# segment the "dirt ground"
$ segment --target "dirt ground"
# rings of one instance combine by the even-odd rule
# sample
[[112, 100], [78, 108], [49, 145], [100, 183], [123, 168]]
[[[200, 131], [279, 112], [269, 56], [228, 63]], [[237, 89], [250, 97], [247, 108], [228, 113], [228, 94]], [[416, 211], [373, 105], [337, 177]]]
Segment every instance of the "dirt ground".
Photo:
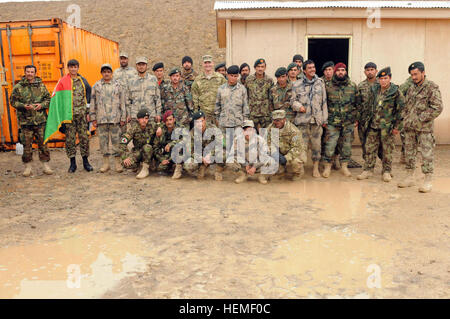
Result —
[[[178, 181], [154, 174], [142, 181], [136, 180], [133, 172], [101, 174], [97, 170], [101, 164], [97, 136], [91, 140], [92, 151], [91, 162], [96, 170], [90, 173], [83, 171], [78, 157], [79, 170], [73, 175], [67, 174], [68, 162], [64, 150], [51, 150], [54, 176], [44, 176], [39, 161], [33, 161], [33, 177], [25, 178], [20, 175], [23, 167], [19, 156], [12, 152], [0, 154], [0, 298], [310, 298], [450, 298], [449, 213], [450, 209], [450, 146], [437, 147], [434, 188], [431, 194], [419, 194], [416, 187], [400, 190], [395, 184], [404, 174], [396, 158], [393, 183], [386, 184], [380, 180], [380, 162], [374, 178], [358, 182], [355, 177], [362, 169], [352, 169], [353, 177], [347, 179], [334, 170], [328, 180], [311, 178], [311, 164], [307, 167], [305, 180], [294, 182], [275, 177], [267, 186], [251, 181], [239, 185], [233, 184], [233, 173], [227, 171], [223, 182], [215, 182], [210, 171], [206, 180], [201, 182], [186, 175]], [[360, 148], [354, 148], [354, 158], [360, 160]]]

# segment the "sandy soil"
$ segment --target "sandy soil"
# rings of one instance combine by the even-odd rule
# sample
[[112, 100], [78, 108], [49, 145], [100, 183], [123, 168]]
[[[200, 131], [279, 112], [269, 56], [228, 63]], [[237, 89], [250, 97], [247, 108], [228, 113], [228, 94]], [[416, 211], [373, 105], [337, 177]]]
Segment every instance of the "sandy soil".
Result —
[[[34, 162], [33, 177], [25, 178], [20, 175], [23, 167], [16, 153], [0, 153], [0, 298], [89, 298], [93, 297], [192, 298], [430, 298], [449, 298], [450, 270], [449, 238], [450, 184], [450, 146], [437, 148], [434, 190], [429, 194], [419, 194], [415, 188], [400, 190], [395, 184], [404, 175], [399, 164], [394, 167], [394, 181], [389, 184], [381, 182], [379, 162], [374, 179], [363, 181], [344, 177], [334, 170], [330, 180], [312, 178], [309, 164], [305, 180], [294, 182], [275, 177], [267, 186], [252, 181], [239, 185], [233, 184], [233, 174], [227, 171], [224, 182], [215, 182], [211, 172], [203, 183], [187, 175], [177, 181], [154, 174], [142, 181], [136, 181], [134, 173], [87, 173], [80, 169], [72, 176], [67, 173], [68, 161], [63, 150], [51, 150], [52, 164], [56, 175], [44, 176], [38, 161]], [[91, 140], [93, 165], [97, 170], [101, 164], [97, 138]], [[354, 158], [360, 158], [360, 149], [354, 148]], [[361, 169], [352, 169], [355, 177]]]

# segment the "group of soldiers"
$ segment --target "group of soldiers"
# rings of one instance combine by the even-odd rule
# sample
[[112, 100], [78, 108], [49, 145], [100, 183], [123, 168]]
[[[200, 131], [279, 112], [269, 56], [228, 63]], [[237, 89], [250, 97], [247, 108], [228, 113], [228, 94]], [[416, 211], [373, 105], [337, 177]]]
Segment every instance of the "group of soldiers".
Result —
[[[68, 61], [68, 69], [73, 82], [73, 121], [65, 125], [67, 155], [70, 159], [69, 173], [76, 172], [76, 134], [78, 138], [84, 167], [88, 172], [93, 170], [88, 160], [89, 152], [88, 121], [96, 127], [104, 160], [100, 172], [110, 171], [110, 156], [115, 157], [115, 171], [122, 172], [124, 168], [136, 170], [138, 179], [146, 178], [152, 169], [176, 179], [181, 178], [183, 170], [192, 173], [197, 170], [197, 178], [204, 178], [207, 167], [215, 163], [215, 180], [222, 180], [223, 168], [228, 167], [238, 173], [235, 183], [241, 183], [251, 176], [257, 176], [259, 183], [266, 184], [270, 176], [276, 173], [283, 173], [296, 181], [303, 176], [309, 147], [312, 154], [313, 169], [312, 176], [328, 178], [334, 163], [347, 178], [353, 174], [348, 170], [351, 159], [355, 128], [357, 127], [363, 153], [363, 172], [357, 176], [358, 181], [372, 176], [377, 156], [382, 160], [382, 180], [389, 183], [392, 179], [392, 158], [395, 147], [394, 136], [400, 133], [402, 138], [402, 161], [406, 164], [407, 177], [398, 183], [399, 187], [415, 186], [414, 172], [418, 150], [422, 154], [424, 179], [419, 192], [429, 192], [432, 188], [434, 138], [433, 121], [442, 112], [443, 104], [438, 86], [426, 78], [424, 63], [414, 62], [407, 68], [410, 76], [401, 86], [392, 83], [390, 66], [378, 71], [375, 63], [369, 61], [364, 68], [366, 79], [357, 85], [350, 80], [345, 63], [326, 62], [322, 67], [323, 77], [317, 77], [315, 63], [311, 60], [304, 61], [302, 55], [296, 54], [288, 66], [278, 68], [275, 73], [276, 84], [266, 72], [266, 61], [262, 57], [254, 62], [254, 73], [250, 75], [250, 67], [247, 63], [226, 67], [224, 62], [215, 66], [211, 55], [202, 56], [202, 72], [193, 71], [193, 59], [185, 55], [180, 66], [170, 70], [166, 80], [164, 64], [160, 62], [153, 66], [153, 76], [148, 71], [148, 58], [142, 57], [136, 58], [136, 69], [128, 65], [128, 55], [122, 51], [120, 55], [120, 67], [114, 71], [109, 63], [100, 67], [101, 78], [92, 88], [79, 73], [79, 61], [73, 60]], [[10, 103], [17, 111], [24, 143], [24, 176], [31, 176], [32, 142], [36, 139], [45, 174], [53, 174], [48, 164], [51, 156], [43, 142], [47, 109], [50, 103], [50, 95], [42, 82], [36, 75], [36, 68], [31, 65], [25, 67], [25, 76], [14, 88]], [[244, 152], [242, 160], [218, 159], [215, 149], [208, 149], [207, 144], [216, 137], [228, 156], [242, 144]], [[190, 148], [189, 156], [180, 161], [173, 156], [177, 144]], [[252, 159], [250, 154], [257, 144], [258, 156]], [[201, 151], [193, 149], [200, 135]], [[175, 134], [177, 128], [184, 129], [182, 134]], [[212, 138], [207, 129], [215, 130]], [[269, 169], [276, 163], [276, 171]]]

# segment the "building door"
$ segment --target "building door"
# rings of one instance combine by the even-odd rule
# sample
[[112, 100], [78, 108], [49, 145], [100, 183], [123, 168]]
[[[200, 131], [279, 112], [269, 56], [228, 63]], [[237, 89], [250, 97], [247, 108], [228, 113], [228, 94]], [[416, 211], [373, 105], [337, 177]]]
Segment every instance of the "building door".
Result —
[[349, 72], [349, 51], [351, 39], [350, 37], [342, 37], [338, 38], [322, 36], [318, 37], [312, 36], [307, 38], [307, 47], [308, 51], [307, 57], [315, 62], [317, 76], [321, 77], [323, 75], [322, 68], [323, 64], [328, 61], [332, 61], [335, 63], [342, 62], [346, 64]]

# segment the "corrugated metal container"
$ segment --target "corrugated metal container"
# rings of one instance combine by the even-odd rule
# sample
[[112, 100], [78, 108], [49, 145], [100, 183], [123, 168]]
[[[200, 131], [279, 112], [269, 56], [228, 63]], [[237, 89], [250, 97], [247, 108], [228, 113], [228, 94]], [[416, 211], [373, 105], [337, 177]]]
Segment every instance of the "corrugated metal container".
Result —
[[[13, 149], [18, 141], [18, 126], [15, 109], [10, 106], [10, 96], [13, 86], [24, 76], [24, 66], [30, 64], [37, 66], [37, 76], [41, 77], [51, 94], [60, 77], [67, 73], [67, 60], [76, 59], [80, 62], [80, 72], [88, 81], [92, 85], [101, 78], [99, 69], [102, 64], [109, 63], [115, 68], [119, 67], [119, 52], [118, 43], [87, 31], [70, 25], [60, 19], [55, 18], [50, 20], [0, 22], [0, 80], [1, 92], [0, 97], [1, 103], [0, 107], [1, 125], [0, 148], [7, 149]], [[64, 135], [60, 134], [57, 138], [49, 143], [49, 147], [62, 147], [64, 142]]]

